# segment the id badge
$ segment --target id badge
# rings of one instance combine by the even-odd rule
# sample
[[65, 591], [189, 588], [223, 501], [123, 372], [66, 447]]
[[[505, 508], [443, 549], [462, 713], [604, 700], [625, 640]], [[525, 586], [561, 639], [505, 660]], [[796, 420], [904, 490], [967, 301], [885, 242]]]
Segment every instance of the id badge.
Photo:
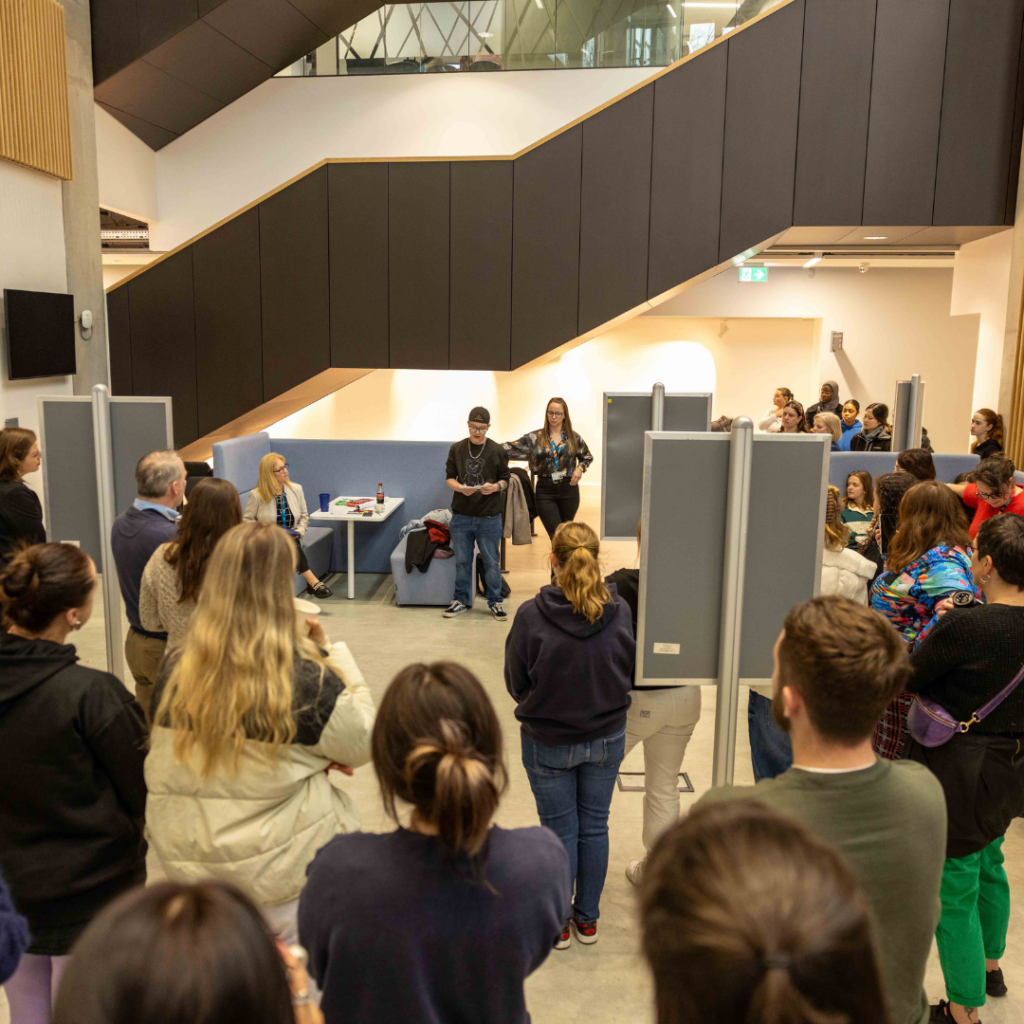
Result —
[[565, 478], [566, 474], [565, 470], [557, 470], [551, 474], [551, 480], [554, 482], [558, 482]]

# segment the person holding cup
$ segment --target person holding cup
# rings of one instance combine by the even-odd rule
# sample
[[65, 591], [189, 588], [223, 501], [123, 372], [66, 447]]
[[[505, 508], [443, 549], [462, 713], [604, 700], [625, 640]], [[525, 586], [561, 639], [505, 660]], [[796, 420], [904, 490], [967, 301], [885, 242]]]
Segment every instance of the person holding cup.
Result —
[[[259, 464], [257, 486], [250, 492], [243, 518], [246, 522], [272, 523], [282, 528], [293, 540], [297, 551], [296, 570], [307, 582], [306, 593], [320, 599], [331, 597], [333, 592], [312, 573], [300, 541], [309, 526], [309, 516], [302, 487], [289, 479], [287, 462], [280, 454], [272, 452], [263, 456]], [[320, 509], [324, 510], [323, 494]]]
[[338, 833], [358, 830], [361, 821], [355, 802], [331, 779], [337, 771], [347, 774], [369, 761], [375, 706], [363, 677], [345, 643], [328, 644], [323, 628], [314, 618], [297, 621], [292, 590], [296, 546], [272, 523], [243, 523], [224, 534], [210, 559], [192, 623], [182, 645], [166, 657], [153, 697], [154, 716], [150, 750], [145, 763], [148, 835], [169, 879], [188, 884], [212, 877], [238, 885], [257, 901], [268, 920], [286, 942], [295, 942], [298, 899], [315, 852]]

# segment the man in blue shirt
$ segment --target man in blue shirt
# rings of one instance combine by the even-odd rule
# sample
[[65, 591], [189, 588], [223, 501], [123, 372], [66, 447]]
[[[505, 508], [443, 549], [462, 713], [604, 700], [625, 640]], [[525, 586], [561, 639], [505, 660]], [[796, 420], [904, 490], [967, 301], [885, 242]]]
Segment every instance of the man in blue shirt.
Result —
[[174, 540], [177, 534], [179, 510], [185, 492], [186, 472], [184, 464], [175, 451], [169, 450], [149, 453], [140, 460], [135, 471], [138, 496], [133, 505], [114, 520], [111, 537], [113, 554], [130, 629], [125, 646], [125, 657], [136, 683], [136, 698], [150, 721], [151, 717], [150, 700], [166, 647], [167, 633], [153, 633], [142, 628], [139, 611], [139, 597], [143, 572], [152, 554], [161, 544]]

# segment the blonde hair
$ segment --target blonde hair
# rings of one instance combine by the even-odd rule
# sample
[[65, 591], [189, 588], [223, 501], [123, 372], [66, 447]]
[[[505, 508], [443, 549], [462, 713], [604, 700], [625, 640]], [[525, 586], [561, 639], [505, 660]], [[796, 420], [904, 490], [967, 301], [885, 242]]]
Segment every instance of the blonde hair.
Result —
[[825, 545], [827, 549], [834, 551], [841, 551], [846, 547], [849, 540], [850, 532], [849, 528], [841, 519], [841, 494], [838, 487], [829, 484], [827, 491], [825, 526]]
[[281, 745], [291, 743], [297, 731], [293, 706], [296, 656], [325, 666], [325, 655], [307, 638], [299, 635], [293, 600], [295, 548], [286, 533], [273, 524], [250, 522], [233, 527], [219, 540], [209, 561], [194, 614], [177, 663], [171, 671], [154, 723], [176, 730], [173, 749], [177, 760], [184, 763], [195, 749], [201, 754], [200, 775], [206, 777], [225, 761], [236, 774], [246, 739], [269, 745], [265, 756], [275, 761]]
[[831, 433], [833, 441], [838, 443], [842, 435], [842, 426], [840, 418], [833, 413], [827, 412], [820, 412], [815, 415], [815, 419], [820, 417], [825, 425]]
[[552, 539], [552, 551], [558, 563], [556, 582], [576, 612], [592, 623], [601, 617], [605, 604], [611, 600], [611, 595], [603, 580], [598, 561], [599, 551], [599, 541], [597, 535], [586, 523], [570, 522], [559, 524]]
[[283, 456], [275, 452], [270, 452], [261, 458], [258, 469], [257, 491], [261, 500], [265, 502], [273, 502], [277, 494], [274, 476], [274, 463], [279, 460], [286, 463]]

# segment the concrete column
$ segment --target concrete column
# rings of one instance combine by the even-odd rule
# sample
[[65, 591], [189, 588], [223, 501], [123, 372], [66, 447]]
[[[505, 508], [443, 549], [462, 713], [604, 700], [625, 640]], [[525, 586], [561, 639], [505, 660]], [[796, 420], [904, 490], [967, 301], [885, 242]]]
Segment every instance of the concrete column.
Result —
[[98, 177], [96, 147], [89, 0], [60, 0], [65, 14], [66, 51], [73, 171], [73, 179], [62, 183], [62, 192], [68, 292], [74, 295], [76, 316], [86, 309], [93, 311], [92, 338], [84, 340], [80, 329], [76, 329], [77, 373], [73, 380], [74, 394], [88, 395], [95, 384], [108, 384], [107, 342], [100, 238]]

